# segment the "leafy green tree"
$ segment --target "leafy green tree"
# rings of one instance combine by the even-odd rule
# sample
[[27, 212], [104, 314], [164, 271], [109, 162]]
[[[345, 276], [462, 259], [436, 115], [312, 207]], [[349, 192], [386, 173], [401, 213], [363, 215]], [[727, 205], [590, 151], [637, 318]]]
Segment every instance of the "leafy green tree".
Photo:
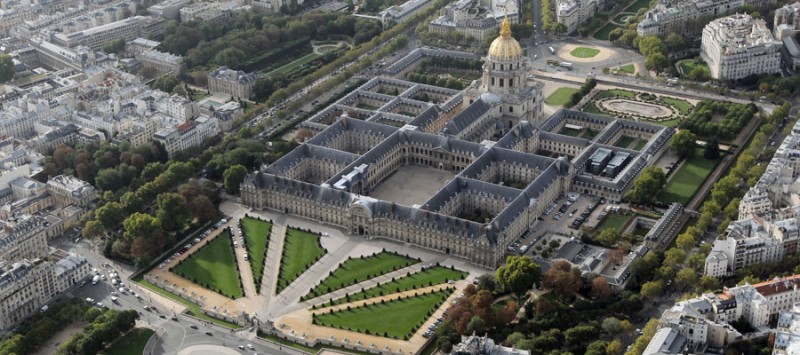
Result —
[[121, 203], [126, 213], [129, 214], [142, 211], [144, 207], [144, 203], [141, 198], [136, 195], [135, 193], [131, 192], [125, 192], [120, 199], [120, 203]]
[[234, 165], [224, 171], [223, 176], [224, 180], [224, 184], [226, 191], [230, 194], [238, 194], [240, 186], [247, 174], [247, 171], [245, 167], [241, 165]]
[[616, 336], [618, 334], [622, 331], [622, 325], [620, 320], [616, 318], [612, 317], [607, 317], [602, 321], [601, 329], [606, 333], [612, 336]]
[[541, 281], [541, 268], [531, 259], [524, 256], [509, 256], [506, 260], [506, 264], [497, 269], [495, 274], [495, 278], [500, 287], [513, 293], [520, 299], [522, 298], [527, 291], [533, 287], [533, 285]]
[[604, 246], [608, 247], [612, 247], [616, 245], [619, 241], [622, 236], [618, 229], [612, 228], [606, 228], [601, 230], [599, 234], [594, 238], [596, 242]]
[[156, 215], [163, 229], [167, 231], [177, 231], [183, 229], [188, 223], [191, 218], [191, 213], [187, 205], [186, 199], [182, 195], [175, 193], [163, 193], [157, 197], [157, 208]]
[[674, 153], [681, 157], [686, 158], [690, 157], [694, 151], [696, 144], [697, 139], [696, 135], [687, 129], [682, 129], [672, 137], [672, 142], [671, 140], [670, 146]]
[[716, 137], [712, 137], [708, 142], [704, 150], [704, 157], [707, 159], [718, 159], [720, 156], [720, 152], [718, 140], [717, 141]]
[[570, 344], [574, 346], [578, 344], [584, 344], [595, 339], [600, 335], [598, 329], [593, 326], [589, 325], [579, 325], [568, 329], [564, 332], [564, 336], [565, 342]]
[[95, 177], [95, 185], [102, 190], [115, 191], [122, 187], [122, 178], [116, 168], [107, 168], [99, 171]]
[[707, 71], [701, 66], [695, 66], [687, 75], [690, 80], [699, 81], [707, 81], [711, 79]]
[[684, 268], [677, 272], [675, 279], [676, 285], [682, 289], [686, 289], [692, 286], [697, 284], [699, 278], [696, 271], [691, 268]]
[[15, 74], [15, 67], [11, 56], [0, 52], [0, 84], [10, 81], [14, 78]]
[[644, 283], [641, 288], [640, 293], [641, 297], [646, 299], [653, 300], [661, 295], [663, 291], [663, 282], [659, 280], [657, 281], [653, 281]]
[[473, 316], [470, 320], [468, 324], [466, 329], [469, 334], [475, 333], [476, 334], [483, 334], [486, 329], [486, 323], [481, 317], [477, 316]]
[[505, 341], [505, 343], [509, 346], [514, 346], [520, 341], [526, 339], [525, 333], [524, 335], [522, 332], [514, 332], [513, 333], [508, 335]]
[[96, 220], [100, 222], [106, 230], [110, 230], [114, 228], [120, 224], [124, 219], [124, 212], [121, 204], [116, 202], [112, 202], [104, 205], [95, 210], [95, 216]]
[[89, 220], [91, 221], [86, 222], [82, 230], [82, 235], [84, 238], [93, 239], [101, 237], [105, 232], [102, 225], [99, 221], [93, 220]]
[[654, 166], [649, 166], [644, 168], [639, 177], [634, 181], [633, 186], [626, 196], [626, 197], [635, 202], [644, 203], [651, 203], [654, 201], [666, 182], [666, 176], [661, 168]]
[[156, 218], [148, 214], [136, 212], [125, 219], [123, 223], [124, 227], [124, 237], [129, 240], [133, 240], [140, 237], [148, 237], [160, 231], [162, 227], [160, 221]]

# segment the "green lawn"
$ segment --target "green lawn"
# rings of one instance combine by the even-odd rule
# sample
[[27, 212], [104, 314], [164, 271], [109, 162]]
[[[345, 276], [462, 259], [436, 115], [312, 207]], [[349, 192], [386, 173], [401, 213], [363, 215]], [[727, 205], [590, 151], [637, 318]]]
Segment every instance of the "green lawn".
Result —
[[571, 128], [566, 128], [566, 127], [561, 130], [557, 133], [564, 135], [575, 137], [579, 136], [581, 134], [582, 130], [579, 130]]
[[588, 103], [582, 108], [583, 112], [595, 114], [608, 115], [597, 108], [594, 101], [591, 101]]
[[659, 196], [658, 200], [668, 204], [674, 202], [678, 202], [685, 205], [688, 203], [716, 166], [719, 160], [708, 160], [703, 157], [703, 149], [698, 147], [695, 150], [691, 158], [684, 162], [679, 169], [671, 178]]
[[570, 96], [574, 93], [578, 91], [577, 89], [569, 87], [560, 87], [546, 98], [545, 103], [552, 106], [562, 106], [569, 101]]
[[627, 148], [635, 141], [637, 140], [637, 138], [628, 136], [622, 136], [615, 144], [614, 142], [614, 146], [618, 147]]
[[419, 262], [420, 261], [396, 254], [386, 252], [382, 252], [375, 255], [366, 257], [349, 259], [343, 263], [325, 279], [307, 294], [302, 298], [305, 300], [337, 290], [395, 270], [400, 269]]
[[684, 100], [670, 97], [662, 96], [661, 99], [662, 102], [669, 104], [676, 108], [682, 115], [688, 115], [693, 107], [690, 103]]
[[640, 9], [649, 9], [651, 0], [637, 0], [624, 11], [629, 12], [637, 13]]
[[325, 305], [336, 305], [384, 295], [446, 283], [449, 280], [460, 280], [466, 277], [469, 273], [444, 267], [436, 267], [415, 273], [409, 276], [402, 277], [378, 286], [370, 288], [352, 295], [346, 298], [339, 298]]
[[249, 259], [253, 273], [253, 279], [257, 290], [260, 292], [260, 289], [267, 249], [271, 233], [272, 224], [262, 220], [250, 217], [245, 217], [240, 220], [244, 236], [246, 242]]
[[359, 332], [391, 337], [401, 339], [407, 339], [418, 329], [424, 320], [428, 318], [428, 312], [440, 306], [452, 292], [451, 289], [403, 299], [390, 301], [383, 304], [372, 305], [326, 314], [317, 315], [314, 319], [315, 324], [343, 329], [348, 329]]
[[273, 70], [266, 74], [271, 75], [278, 73], [282, 73], [288, 75], [303, 65], [311, 62], [320, 57], [321, 55], [313, 53], [307, 55], [297, 59], [287, 64]]
[[278, 294], [325, 254], [326, 250], [321, 246], [319, 235], [291, 228], [288, 228], [281, 260], [281, 268], [279, 274], [279, 280], [276, 286], [276, 294]]
[[609, 229], [607, 228], [615, 229], [621, 231], [622, 229], [628, 222], [632, 217], [632, 216], [620, 214], [621, 213], [608, 213], [604, 219], [599, 223], [596, 229], [598, 230]]
[[570, 56], [571, 55], [578, 58], [591, 58], [599, 54], [600, 50], [594, 48], [584, 47], [577, 47], [570, 52]]
[[684, 76], [687, 76], [694, 68], [698, 66], [702, 68], [705, 73], [710, 77], [710, 70], [707, 64], [703, 62], [698, 64], [694, 62], [694, 59], [685, 59], [678, 62], [677, 65], [681, 70]]
[[609, 22], [604, 26], [594, 33], [593, 37], [600, 40], [609, 40], [609, 36], [610, 32], [617, 28], [622, 28], [619, 26]]
[[616, 97], [633, 98], [637, 95], [635, 92], [626, 90], [618, 89], [613, 89], [609, 90], [601, 91], [596, 94], [595, 99], [601, 99], [611, 97]]
[[134, 328], [134, 329], [113, 343], [112, 342], [111, 346], [100, 354], [105, 355], [142, 355], [147, 342], [154, 333], [153, 329], [145, 328]]
[[188, 314], [203, 320], [208, 321], [221, 326], [232, 329], [237, 329], [241, 327], [237, 324], [206, 315], [198, 305], [154, 284], [144, 279], [134, 280], [134, 281], [146, 288], [163, 296], [181, 304], [187, 307], [187, 314]]
[[647, 140], [641, 139], [636, 145], [633, 149], [638, 151], [645, 147], [645, 146], [648, 142]]
[[632, 64], [629, 64], [622, 66], [618, 69], [620, 73], [634, 74], [635, 72], [635, 66]]
[[239, 273], [237, 269], [231, 238], [230, 231], [226, 229], [225, 231], [172, 269], [170, 271], [202, 286], [234, 299], [242, 297], [243, 293], [240, 283]]

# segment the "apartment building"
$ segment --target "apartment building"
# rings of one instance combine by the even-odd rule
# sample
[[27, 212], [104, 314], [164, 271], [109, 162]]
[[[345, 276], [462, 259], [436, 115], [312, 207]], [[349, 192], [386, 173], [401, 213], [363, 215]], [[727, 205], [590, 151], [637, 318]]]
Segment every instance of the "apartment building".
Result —
[[737, 14], [712, 21], [703, 29], [701, 51], [701, 56], [708, 64], [712, 78], [733, 80], [745, 78], [752, 75], [771, 74], [780, 72], [781, 60], [781, 42], [774, 39], [764, 20], [754, 19], [748, 14]]
[[168, 0], [151, 6], [147, 8], [148, 13], [155, 16], [170, 20], [178, 20], [180, 15], [180, 9], [189, 4], [192, 0]]
[[97, 196], [94, 187], [89, 183], [72, 176], [66, 175], [59, 175], [49, 179], [47, 182], [48, 189], [55, 199], [55, 203], [62, 207], [70, 205], [75, 205], [85, 207], [95, 200]]
[[161, 129], [154, 134], [154, 140], [163, 144], [170, 158], [175, 153], [190, 148], [200, 146], [204, 139], [217, 135], [220, 131], [219, 125], [217, 119], [204, 116], [200, 116], [192, 121], [188, 121], [178, 126]]
[[0, 277], [0, 329], [8, 329], [31, 314], [38, 311], [50, 298], [56, 294], [53, 276], [53, 264], [42, 259], [23, 259], [3, 268]]
[[558, 0], [556, 3], [556, 8], [555, 12], [557, 22], [563, 24], [567, 29], [566, 33], [571, 33], [576, 31], [578, 27], [596, 14], [598, 10], [605, 6], [603, 0]]
[[778, 319], [776, 328], [774, 331], [774, 342], [772, 355], [790, 355], [800, 353], [800, 304], [795, 304], [791, 310], [782, 312]]
[[238, 71], [230, 69], [226, 66], [222, 66], [208, 74], [208, 86], [211, 93], [218, 94], [226, 94], [230, 95], [234, 98], [241, 99], [249, 99], [252, 95], [253, 88], [256, 81], [256, 75], [253, 73], [246, 73], [240, 70]]
[[49, 40], [57, 45], [72, 48], [81, 45], [86, 46], [94, 50], [99, 50], [105, 45], [117, 39], [122, 39], [127, 42], [139, 37], [147, 37], [143, 33], [142, 28], [148, 17], [140, 16], [133, 17], [114, 22], [67, 34], [59, 33], [51, 33]]
[[519, 23], [520, 16], [517, 1], [508, 2], [496, 0], [489, 1], [471, 0], [461, 0], [445, 6], [440, 12], [440, 16], [431, 21], [428, 27], [429, 31], [445, 35], [452, 31], [462, 34], [466, 38], [482, 44], [488, 36], [496, 30], [503, 19], [507, 17], [510, 23], [515, 24]]
[[639, 36], [654, 35], [664, 37], [671, 33], [678, 33], [690, 38], [695, 38], [700, 36], [704, 27], [709, 21], [735, 12], [746, 4], [757, 8], [775, 4], [777, 0], [680, 0], [672, 2], [660, 2], [645, 13], [645, 17], [637, 26], [637, 32]]
[[154, 68], [159, 75], [170, 73], [178, 74], [183, 64], [183, 60], [182, 56], [154, 50], [147, 50], [135, 55], [136, 60], [141, 64], [143, 68]]

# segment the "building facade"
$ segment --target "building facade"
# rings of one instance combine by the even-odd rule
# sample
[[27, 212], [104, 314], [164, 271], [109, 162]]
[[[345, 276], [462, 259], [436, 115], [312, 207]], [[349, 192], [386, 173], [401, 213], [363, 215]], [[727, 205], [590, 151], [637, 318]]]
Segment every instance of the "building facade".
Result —
[[746, 14], [737, 14], [712, 21], [703, 29], [701, 51], [701, 55], [708, 65], [713, 78], [734, 80], [744, 78], [752, 75], [771, 74], [780, 72], [781, 62], [781, 42], [775, 40], [763, 20], [757, 20]]
[[750, 5], [759, 8], [774, 4], [777, 0], [722, 0], [718, 1], [700, 0], [683, 0], [671, 2], [660, 2], [645, 13], [645, 17], [637, 26], [637, 32], [639, 36], [655, 35], [660, 37], [664, 37], [671, 33], [677, 33], [690, 38], [698, 38], [702, 33], [703, 27], [711, 20], [734, 13], [745, 5]]
[[226, 65], [215, 70], [208, 74], [208, 87], [211, 92], [217, 94], [226, 94], [230, 95], [234, 98], [241, 99], [248, 99], [252, 96], [253, 90], [256, 80], [256, 75], [253, 73], [247, 73], [230, 69]]

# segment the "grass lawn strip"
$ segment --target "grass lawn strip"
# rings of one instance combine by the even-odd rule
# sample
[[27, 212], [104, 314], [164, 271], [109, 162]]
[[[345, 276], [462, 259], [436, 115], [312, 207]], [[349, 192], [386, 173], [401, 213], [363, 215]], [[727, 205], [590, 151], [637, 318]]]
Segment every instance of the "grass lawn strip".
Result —
[[578, 58], [591, 58], [599, 54], [600, 50], [594, 48], [584, 47], [577, 47], [570, 52], [570, 56], [571, 55]]
[[445, 283], [449, 280], [460, 280], [466, 277], [468, 273], [461, 271], [439, 266], [412, 274], [359, 292], [344, 298], [340, 298], [326, 304], [326, 306], [335, 305], [401, 292]]
[[610, 213], [597, 225], [597, 230], [610, 229], [608, 228], [615, 229], [621, 232], [622, 229], [628, 222], [632, 217], [632, 216], [625, 215], [617, 213]]
[[309, 63], [322, 56], [321, 54], [312, 53], [295, 60], [266, 74], [268, 75], [272, 75], [276, 73], [282, 73], [288, 75], [303, 65]]
[[636, 150], [640, 150], [645, 147], [648, 142], [648, 141], [644, 139], [640, 139], [637, 143], [635, 147], [632, 149]]
[[333, 313], [314, 315], [314, 324], [400, 339], [408, 339], [424, 322], [432, 313], [437, 308], [444, 302], [454, 289], [448, 289], [441, 291], [389, 301], [382, 304], [373, 304], [346, 310], [334, 311]]
[[326, 251], [321, 245], [319, 235], [292, 228], [288, 228], [286, 237], [284, 241], [284, 247], [281, 259], [281, 263], [279, 275], [279, 280], [276, 286], [276, 294], [278, 294], [324, 255]]
[[351, 258], [344, 262], [325, 279], [307, 294], [303, 297], [303, 301], [309, 299], [332, 292], [339, 289], [403, 268], [419, 262], [419, 260], [412, 259], [405, 256], [387, 252], [382, 252], [371, 256], [352, 259]]
[[674, 202], [678, 202], [684, 205], [690, 201], [693, 196], [716, 166], [719, 160], [708, 160], [703, 157], [703, 148], [696, 148], [691, 158], [684, 162], [675, 174], [669, 181], [660, 195], [659, 194], [658, 200], [668, 204]]
[[139, 355], [143, 354], [145, 346], [150, 338], [154, 333], [153, 329], [145, 328], [135, 328], [113, 343], [111, 345], [107, 350], [101, 352], [102, 355]]
[[636, 138], [628, 136], [623, 136], [613, 145], [617, 147], [625, 148], [629, 147], [636, 139]]
[[695, 67], [701, 67], [706, 74], [710, 76], [710, 70], [707, 65], [708, 64], [702, 63], [696, 64], [693, 59], [686, 59], [678, 62], [678, 66], [680, 67], [683, 72], [683, 75], [687, 76]]
[[262, 220], [250, 217], [245, 217], [241, 219], [241, 225], [246, 243], [250, 265], [253, 272], [253, 281], [260, 294], [260, 289], [267, 249], [271, 233], [272, 224]]
[[635, 66], [632, 64], [628, 64], [619, 68], [619, 72], [630, 74], [634, 74], [635, 72]]
[[243, 296], [243, 291], [240, 284], [240, 280], [231, 239], [230, 229], [226, 230], [174, 267], [170, 271], [204, 287], [208, 288], [225, 296], [235, 299]]
[[581, 130], [579, 130], [571, 128], [564, 128], [558, 133], [560, 134], [575, 137], [579, 136], [581, 134]]
[[650, 6], [651, 1], [649, 0], [637, 0], [624, 11], [629, 12], [636, 13], [641, 9], [648, 9]]
[[670, 97], [662, 96], [661, 101], [670, 105], [674, 107], [683, 115], [688, 115], [693, 107], [690, 103], [684, 100]]
[[550, 95], [546, 98], [545, 103], [552, 106], [562, 106], [569, 101], [570, 96], [574, 93], [578, 91], [577, 89], [569, 87], [560, 87]]
[[142, 279], [134, 281], [142, 286], [147, 288], [152, 291], [183, 305], [187, 307], [187, 314], [203, 320], [208, 321], [221, 326], [232, 329], [237, 329], [241, 327], [237, 324], [206, 315], [198, 305], [177, 295], [146, 280]]

